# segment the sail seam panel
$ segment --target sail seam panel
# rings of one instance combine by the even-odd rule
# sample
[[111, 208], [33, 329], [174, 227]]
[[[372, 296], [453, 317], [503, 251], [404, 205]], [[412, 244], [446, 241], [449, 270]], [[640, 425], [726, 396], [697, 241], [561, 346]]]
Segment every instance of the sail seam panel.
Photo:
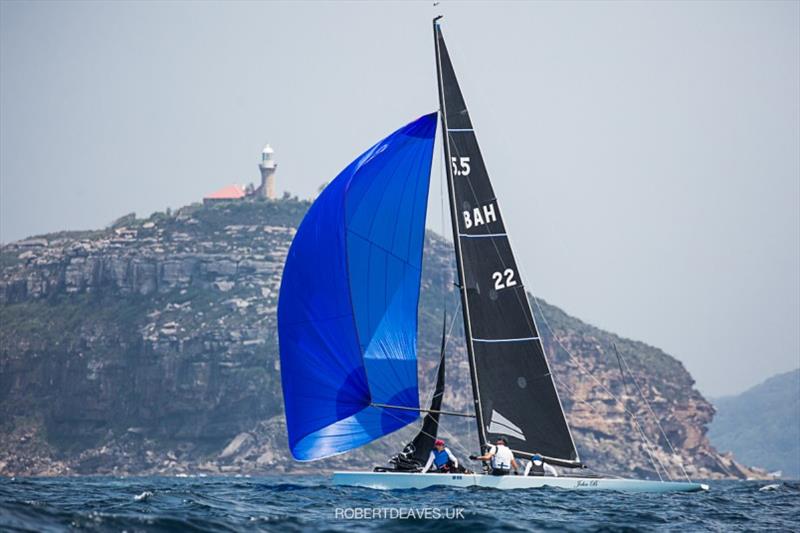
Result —
[[[391, 342], [385, 339], [380, 340], [381, 343], [373, 348], [382, 356], [377, 358], [368, 357], [375, 334], [392, 306], [397, 306], [400, 312], [407, 307], [407, 301], [409, 268], [414, 268], [409, 272], [417, 272], [417, 286], [421, 275], [421, 269], [385, 246], [383, 242], [390, 236], [393, 243], [398, 233], [396, 226], [391, 233], [376, 234], [375, 225], [382, 215], [386, 219], [386, 214], [381, 212], [385, 203], [391, 199], [393, 194], [401, 195], [400, 204], [392, 206], [390, 217], [397, 218], [406, 202], [403, 198], [410, 187], [409, 180], [414, 180], [413, 189], [418, 190], [420, 180], [427, 179], [420, 172], [426, 152], [432, 156], [432, 142], [415, 142], [409, 151], [400, 152], [400, 157], [391, 158], [398, 163], [391, 170], [389, 175], [379, 176], [386, 171], [385, 166], [376, 171], [375, 176], [367, 187], [368, 191], [361, 196], [361, 201], [370, 201], [370, 196], [379, 196], [378, 204], [363, 214], [369, 217], [369, 221], [361, 220], [369, 225], [369, 238], [348, 224], [348, 237], [355, 236], [361, 240], [365, 246], [365, 259], [367, 263], [367, 280], [371, 279], [374, 260], [382, 263], [381, 271], [389, 272], [395, 270], [393, 288], [389, 288], [391, 274], [384, 276], [382, 295], [372, 294], [368, 286], [362, 288], [364, 293], [360, 298], [352, 297], [355, 315], [361, 300], [368, 307], [365, 309], [368, 332], [363, 332], [356, 317], [356, 325], [365, 366], [373, 367], [381, 361], [385, 362], [384, 368], [392, 373], [395, 383], [408, 383], [412, 387], [418, 387], [416, 372], [405, 372], [397, 366], [399, 361], [407, 361], [412, 358], [398, 356], [398, 351], [384, 348], [391, 346]], [[377, 394], [389, 402], [391, 394], [397, 394], [409, 389], [397, 390], [389, 386], [381, 387], [379, 382], [368, 378], [371, 400], [375, 400]], [[400, 151], [414, 139], [405, 132], [400, 132], [397, 137], [385, 143]], [[348, 263], [350, 270], [350, 288], [351, 296], [355, 294], [353, 290], [352, 257], [348, 253]], [[403, 169], [406, 177], [402, 185], [395, 184]], [[379, 183], [390, 184], [382, 190], [374, 193], [374, 187]], [[374, 296], [382, 297], [382, 305], [378, 308], [374, 307]], [[400, 346], [401, 351], [416, 351], [416, 346]], [[415, 193], [411, 195], [410, 202], [413, 206], [418, 203]], [[400, 335], [401, 339], [413, 341], [416, 335], [415, 329], [412, 338], [408, 340], [406, 335]], [[418, 398], [407, 397], [405, 401], [418, 403]], [[412, 326], [416, 327], [417, 316], [415, 311]], [[413, 217], [417, 210], [411, 212], [413, 225]], [[423, 241], [412, 239], [421, 245]], [[354, 218], [359, 207], [353, 213]], [[381, 314], [373, 313], [377, 309]], [[426, 132], [431, 128], [426, 125]], [[363, 338], [366, 333], [370, 338]], [[421, 226], [424, 231], [424, 221]], [[396, 191], [399, 187], [403, 191]], [[427, 200], [427, 193], [423, 200]]]
[[[382, 251], [387, 255], [396, 259], [405, 265], [416, 268], [390, 250], [378, 244], [371, 238], [366, 238], [352, 230], [347, 229], [365, 241], [371, 251], [373, 247]], [[393, 358], [392, 353], [384, 350], [383, 354], [387, 357], [383, 358], [390, 364], [387, 365], [398, 382], [402, 383], [407, 381], [398, 372], [397, 365], [391, 363], [392, 360], [397, 361], [401, 358]], [[426, 149], [423, 143], [420, 147], [416, 148], [412, 154], [402, 158], [405, 161], [411, 160], [416, 162]], [[375, 393], [384, 392], [383, 396], [387, 396], [387, 400], [389, 399], [385, 390], [381, 391], [378, 383], [368, 380], [368, 384], [374, 400]], [[384, 276], [384, 289], [383, 293], [384, 301], [383, 310], [388, 310], [387, 298], [390, 292], [388, 288], [389, 276]], [[387, 182], [394, 180], [399, 170], [403, 166], [398, 164], [394, 168], [390, 177], [386, 179]], [[368, 279], [371, 274], [372, 264], [372, 260], [376, 257], [371, 253], [369, 254]], [[374, 211], [377, 214], [386, 199], [385, 190], [379, 205]], [[366, 351], [372, 340], [370, 337], [370, 342], [363, 345], [363, 355], [366, 363], [367, 355]], [[392, 297], [396, 296], [398, 291], [404, 290], [402, 280], [398, 285], [397, 289], [392, 293]], [[372, 233], [377, 216], [372, 216], [370, 223], [370, 233]], [[374, 336], [377, 327], [381, 323], [377, 323], [374, 328], [372, 324], [369, 324], [370, 330]], [[408, 173], [405, 178], [410, 178], [417, 173]], [[367, 311], [371, 320], [372, 316], [368, 309]], [[384, 270], [389, 270], [387, 266]], [[395, 231], [392, 238], [394, 239]], [[380, 180], [373, 180], [376, 182]], [[373, 183], [370, 188], [374, 185]]]
[[494, 238], [507, 237], [507, 233], [502, 233], [480, 234], [469, 234], [459, 233], [459, 238]]
[[[359, 231], [358, 235], [370, 246], [376, 246], [385, 251], [386, 253], [395, 256], [394, 252], [376, 243], [375, 239], [372, 235], [374, 230], [374, 225], [377, 218], [376, 213], [378, 213], [380, 205], [383, 205], [386, 196], [382, 195], [378, 208], [373, 209], [368, 232], [369, 237], [362, 235]], [[362, 195], [361, 200], [362, 200], [369, 195], [371, 191], [381, 180], [373, 179]], [[390, 182], [402, 166], [398, 164], [394, 166], [391, 175], [384, 182]], [[371, 315], [369, 312], [369, 303], [367, 303], [368, 307], [367, 311], [368, 315], [368, 326], [371, 331], [375, 331], [370, 322]], [[367, 279], [370, 279], [371, 271], [371, 262], [369, 262], [367, 266]], [[401, 154], [397, 154], [397, 156], [392, 158], [392, 160], [397, 159], [401, 159]], [[384, 297], [386, 293], [385, 283], [388, 280], [384, 279]], [[347, 231], [351, 231], [348, 220]], [[399, 260], [404, 261], [404, 258], [397, 257]], [[420, 148], [416, 148], [417, 152], [421, 151]], [[356, 212], [354, 212], [352, 216], [356, 217]], [[405, 160], [410, 159], [409, 157], [404, 157]], [[383, 171], [384, 166], [379, 170]], [[370, 259], [373, 254], [369, 254]], [[415, 151], [415, 157], [418, 155]], [[385, 138], [382, 142], [386, 142]], [[352, 292], [352, 285], [351, 287], [351, 294]]]
[[473, 337], [473, 341], [479, 342], [490, 343], [520, 342], [525, 342], [529, 341], [538, 340], [539, 338], [538, 336], [536, 337], [512, 338], [504, 339], [489, 339], [477, 338]]
[[361, 341], [358, 327], [353, 298], [351, 282], [351, 273], [349, 251], [349, 244], [347, 236], [348, 221], [347, 218], [347, 193], [354, 178], [360, 168], [360, 165], [349, 178], [344, 188], [344, 192], [342, 198], [343, 212], [342, 210], [344, 242], [343, 251], [346, 268], [346, 281], [348, 298], [350, 307], [354, 333], [356, 337], [356, 342], [359, 349], [361, 365], [365, 375], [368, 398], [368, 404], [373, 401], [369, 377], [364, 359], [364, 352]]

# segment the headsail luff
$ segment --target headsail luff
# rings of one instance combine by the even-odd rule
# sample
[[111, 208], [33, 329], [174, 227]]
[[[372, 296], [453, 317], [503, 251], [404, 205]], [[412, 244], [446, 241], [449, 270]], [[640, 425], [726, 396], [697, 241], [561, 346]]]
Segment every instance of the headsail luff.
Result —
[[[297, 460], [315, 460], [356, 448], [417, 420], [419, 406], [416, 357], [417, 315], [426, 211], [436, 120], [436, 113], [421, 117], [374, 145], [342, 171], [323, 191], [306, 214], [293, 241], [284, 267], [278, 309], [281, 373], [290, 450]], [[404, 407], [399, 409], [373, 407], [373, 403]]]
[[434, 30], [442, 122], [455, 247], [459, 272], [466, 338], [472, 376], [480, 444], [491, 442], [500, 435], [507, 437], [511, 448], [522, 456], [539, 453], [563, 465], [579, 466], [579, 458], [564, 415], [522, 281], [509, 243], [498, 202], [493, 190], [438, 22], [434, 20]]

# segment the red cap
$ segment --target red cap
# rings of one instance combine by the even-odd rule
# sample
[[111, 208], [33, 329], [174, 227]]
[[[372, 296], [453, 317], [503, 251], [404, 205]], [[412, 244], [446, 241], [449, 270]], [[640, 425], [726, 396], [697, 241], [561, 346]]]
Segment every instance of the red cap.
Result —
[[436, 439], [434, 443], [435, 446], [441, 445], [445, 445], [445, 444], [444, 440], [440, 439]]

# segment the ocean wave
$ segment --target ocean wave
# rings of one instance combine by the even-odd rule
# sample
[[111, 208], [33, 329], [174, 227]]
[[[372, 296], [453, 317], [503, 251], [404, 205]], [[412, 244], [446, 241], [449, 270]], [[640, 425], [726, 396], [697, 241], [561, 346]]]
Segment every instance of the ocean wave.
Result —
[[[56, 532], [79, 528], [91, 531], [305, 531], [309, 530], [350, 531], [468, 531], [600, 531], [665, 530], [673, 531], [766, 529], [795, 530], [800, 514], [800, 483], [712, 482], [711, 492], [688, 494], [634, 494], [568, 491], [549, 489], [510, 491], [438, 488], [413, 491], [377, 491], [361, 488], [331, 486], [328, 478], [318, 477], [223, 478], [54, 478], [0, 479], [0, 530]], [[460, 516], [446, 516], [460, 509]]]

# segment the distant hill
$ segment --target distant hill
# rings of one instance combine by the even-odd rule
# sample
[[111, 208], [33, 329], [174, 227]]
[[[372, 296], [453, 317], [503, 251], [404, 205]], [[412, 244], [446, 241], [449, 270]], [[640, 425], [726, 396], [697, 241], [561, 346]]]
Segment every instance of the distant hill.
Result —
[[717, 413], [709, 427], [709, 436], [713, 445], [720, 450], [733, 452], [737, 460], [773, 471], [782, 470], [784, 478], [800, 479], [800, 369], [777, 375], [738, 395], [720, 398], [714, 401]]

